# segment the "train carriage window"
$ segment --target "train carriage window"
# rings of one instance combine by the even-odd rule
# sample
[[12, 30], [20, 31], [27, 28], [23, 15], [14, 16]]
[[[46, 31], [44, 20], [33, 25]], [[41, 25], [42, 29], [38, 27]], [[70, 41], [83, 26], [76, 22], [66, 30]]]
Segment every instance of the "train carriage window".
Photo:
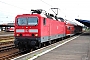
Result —
[[43, 25], [46, 25], [46, 18], [44, 18], [43, 21]]

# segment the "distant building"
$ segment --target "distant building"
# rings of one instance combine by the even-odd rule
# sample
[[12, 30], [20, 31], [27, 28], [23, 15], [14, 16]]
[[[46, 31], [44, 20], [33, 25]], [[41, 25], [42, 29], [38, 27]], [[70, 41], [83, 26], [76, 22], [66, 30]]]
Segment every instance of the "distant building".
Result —
[[8, 28], [14, 27], [14, 23], [8, 23], [6, 24], [1, 24], [0, 26], [0, 30], [3, 31], [7, 31]]

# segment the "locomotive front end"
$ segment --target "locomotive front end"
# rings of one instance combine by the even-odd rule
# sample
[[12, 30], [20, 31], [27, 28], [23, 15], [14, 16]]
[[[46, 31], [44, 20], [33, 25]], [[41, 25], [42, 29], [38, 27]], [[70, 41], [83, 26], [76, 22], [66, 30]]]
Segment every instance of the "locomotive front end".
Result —
[[28, 14], [29, 15], [18, 15], [15, 20], [15, 33], [14, 31], [15, 38], [14, 43], [17, 48], [19, 48], [19, 50], [31, 49], [31, 48], [39, 45], [40, 40], [39, 35], [40, 37], [39, 28], [40, 28], [39, 23], [39, 18], [37, 14], [37, 16]]

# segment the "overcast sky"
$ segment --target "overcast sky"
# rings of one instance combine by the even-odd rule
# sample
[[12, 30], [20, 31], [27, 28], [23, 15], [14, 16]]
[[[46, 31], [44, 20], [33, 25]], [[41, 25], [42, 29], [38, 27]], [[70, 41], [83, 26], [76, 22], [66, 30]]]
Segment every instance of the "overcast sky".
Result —
[[90, 14], [90, 0], [0, 0], [0, 25], [2, 23], [13, 22], [15, 18], [16, 15], [19, 14], [30, 13], [30, 10], [33, 9], [43, 9], [49, 12], [53, 12], [49, 9], [52, 8], [59, 8], [59, 12], [58, 10], [59, 16], [60, 16], [69, 20], [73, 20], [73, 22], [75, 18], [86, 19], [90, 20], [90, 16], [89, 18]]

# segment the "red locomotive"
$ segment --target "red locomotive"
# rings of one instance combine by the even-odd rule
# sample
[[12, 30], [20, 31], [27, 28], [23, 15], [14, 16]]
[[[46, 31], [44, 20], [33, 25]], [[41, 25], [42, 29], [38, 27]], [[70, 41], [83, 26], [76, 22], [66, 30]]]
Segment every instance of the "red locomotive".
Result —
[[[21, 51], [26, 49], [29, 50], [32, 48], [38, 47], [42, 46], [40, 45], [46, 42], [51, 43], [52, 40], [65, 37], [67, 34], [75, 34], [73, 33], [75, 29], [74, 26], [74, 25], [69, 24], [65, 24], [67, 23], [61, 20], [63, 19], [60, 19], [61, 21], [58, 20], [59, 18], [51, 14], [44, 12], [46, 11], [42, 12], [44, 11], [40, 9], [41, 10], [31, 10], [32, 12], [32, 14], [27, 14], [17, 15], [15, 19], [15, 32], [14, 30], [15, 42], [14, 40], [15, 46]], [[73, 28], [68, 27], [70, 26]]]

